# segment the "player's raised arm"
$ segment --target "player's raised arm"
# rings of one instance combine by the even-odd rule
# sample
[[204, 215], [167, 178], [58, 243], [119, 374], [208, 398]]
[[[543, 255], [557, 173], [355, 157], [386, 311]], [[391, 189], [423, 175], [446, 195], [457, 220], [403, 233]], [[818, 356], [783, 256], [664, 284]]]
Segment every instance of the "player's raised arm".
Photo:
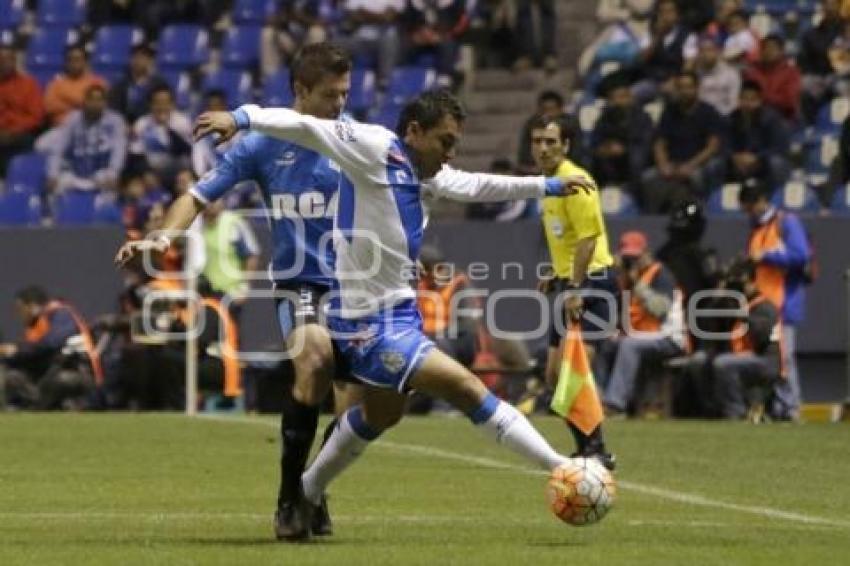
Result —
[[465, 172], [444, 165], [436, 176], [423, 184], [423, 188], [435, 196], [463, 202], [478, 202], [518, 200], [548, 196], [568, 196], [582, 190], [586, 192], [596, 190], [595, 184], [585, 177], [575, 176], [564, 178], [536, 176], [528, 177]]

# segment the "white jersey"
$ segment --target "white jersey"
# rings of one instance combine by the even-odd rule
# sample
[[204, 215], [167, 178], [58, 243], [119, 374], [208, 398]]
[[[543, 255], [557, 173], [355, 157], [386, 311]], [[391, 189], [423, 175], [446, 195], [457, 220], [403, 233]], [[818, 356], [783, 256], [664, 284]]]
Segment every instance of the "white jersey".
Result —
[[336, 162], [342, 172], [333, 238], [336, 251], [335, 273], [340, 296], [332, 303], [332, 310], [344, 318], [357, 318], [378, 312], [415, 297], [411, 282], [421, 242], [426, 216], [422, 198], [444, 198], [462, 201], [499, 201], [543, 197], [545, 192], [545, 177], [516, 177], [462, 172], [446, 166], [432, 179], [420, 181], [399, 137], [384, 127], [341, 120], [323, 120], [284, 108], [264, 109], [251, 104], [240, 108], [248, 115], [251, 129], [267, 135], [287, 140], [325, 155]]

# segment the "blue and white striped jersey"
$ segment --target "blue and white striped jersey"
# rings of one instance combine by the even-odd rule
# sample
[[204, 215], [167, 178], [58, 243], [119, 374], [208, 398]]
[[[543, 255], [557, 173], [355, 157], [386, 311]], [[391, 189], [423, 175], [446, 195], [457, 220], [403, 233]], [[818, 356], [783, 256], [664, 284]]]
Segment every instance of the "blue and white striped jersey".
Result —
[[440, 197], [463, 201], [497, 201], [542, 197], [547, 189], [544, 177], [514, 177], [467, 173], [445, 167], [432, 179], [423, 181], [418, 178], [405, 147], [394, 133], [380, 126], [341, 120], [323, 120], [283, 108], [265, 109], [247, 104], [234, 113], [240, 125], [264, 134], [287, 140], [325, 155], [339, 165], [343, 174], [340, 179], [338, 206], [334, 235], [336, 258], [335, 272], [340, 295], [332, 303], [332, 311], [344, 318], [358, 318], [386, 309], [416, 296], [410, 284], [421, 242], [426, 216], [423, 198]]

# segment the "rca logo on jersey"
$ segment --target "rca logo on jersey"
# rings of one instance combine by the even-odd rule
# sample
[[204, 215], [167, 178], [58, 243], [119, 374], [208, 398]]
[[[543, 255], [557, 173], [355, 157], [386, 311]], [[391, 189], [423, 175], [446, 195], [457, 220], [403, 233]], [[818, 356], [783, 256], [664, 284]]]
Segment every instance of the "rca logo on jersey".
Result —
[[283, 154], [282, 158], [277, 160], [276, 164], [284, 167], [288, 167], [292, 166], [295, 162], [296, 156], [294, 151], [288, 151]]
[[336, 212], [338, 198], [336, 192], [327, 202], [324, 194], [317, 191], [306, 191], [298, 194], [278, 194], [272, 195], [272, 206], [273, 216], [276, 221], [285, 218], [302, 218], [306, 219], [333, 218]]

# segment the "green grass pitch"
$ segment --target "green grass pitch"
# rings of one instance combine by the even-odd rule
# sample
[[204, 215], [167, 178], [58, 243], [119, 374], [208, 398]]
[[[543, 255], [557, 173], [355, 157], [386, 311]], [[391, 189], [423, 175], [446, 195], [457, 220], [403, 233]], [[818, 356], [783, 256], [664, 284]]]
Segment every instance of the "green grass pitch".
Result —
[[[277, 486], [277, 420], [269, 417], [190, 419], [177, 415], [0, 414], [0, 564], [157, 564], [314, 564], [353, 565], [460, 564], [659, 565], [846, 564], [850, 550], [850, 428], [843, 425], [749, 425], [689, 422], [614, 422], [608, 426], [609, 442], [619, 455], [619, 496], [616, 506], [602, 523], [583, 529], [558, 523], [545, 506], [544, 476], [530, 472], [520, 460], [487, 439], [461, 418], [409, 418], [374, 445], [330, 490], [336, 533], [327, 541], [298, 545], [275, 543], [270, 523]], [[534, 420], [550, 440], [566, 452], [571, 444], [563, 424], [551, 417]]]

